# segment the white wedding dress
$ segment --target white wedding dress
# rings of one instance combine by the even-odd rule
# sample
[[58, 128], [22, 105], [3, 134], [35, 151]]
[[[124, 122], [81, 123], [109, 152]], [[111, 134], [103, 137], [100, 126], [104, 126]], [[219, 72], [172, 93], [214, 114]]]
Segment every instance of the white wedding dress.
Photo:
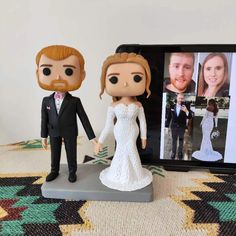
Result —
[[[108, 187], [114, 189], [122, 191], [132, 191], [143, 188], [151, 183], [153, 178], [152, 173], [148, 170], [142, 167], [138, 151], [136, 145], [136, 141], [139, 133], [139, 129], [136, 120], [137, 116], [140, 123], [141, 138], [146, 140], [146, 122], [143, 107], [140, 107], [134, 103], [127, 105], [120, 103], [114, 106], [109, 106], [108, 110], [106, 123], [104, 128], [99, 138], [99, 142], [103, 143], [108, 134], [112, 129], [114, 127], [114, 134], [116, 142], [116, 148], [114, 156], [110, 166], [102, 171], [100, 174], [100, 179], [103, 184]], [[114, 126], [114, 118], [116, 117], [117, 120]]]
[[203, 137], [202, 139], [201, 146], [199, 151], [196, 151], [191, 155], [195, 158], [199, 160], [206, 161], [217, 161], [221, 159], [222, 159], [222, 155], [218, 152], [213, 150], [213, 149], [210, 137], [214, 124], [213, 118], [214, 120], [215, 118], [215, 125], [217, 128], [217, 123], [218, 119], [217, 116], [214, 116], [214, 113], [207, 110], [201, 122], [202, 128]]

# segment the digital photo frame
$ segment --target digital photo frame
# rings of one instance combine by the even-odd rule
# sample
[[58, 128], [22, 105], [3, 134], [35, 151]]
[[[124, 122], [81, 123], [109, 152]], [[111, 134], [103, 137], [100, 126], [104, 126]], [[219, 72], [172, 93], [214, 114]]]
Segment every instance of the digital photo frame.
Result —
[[144, 150], [139, 149], [140, 156], [143, 164], [163, 165], [165, 169], [186, 171], [192, 168], [208, 168], [211, 172], [232, 173], [236, 173], [236, 147], [235, 143], [236, 131], [236, 87], [236, 45], [168, 45], [153, 45], [123, 44], [118, 47], [116, 52], [132, 52], [140, 54], [148, 60], [151, 70], [152, 77], [151, 88], [151, 95], [147, 100], [145, 94], [137, 98], [139, 99], [144, 107], [147, 123], [148, 133], [147, 148]]

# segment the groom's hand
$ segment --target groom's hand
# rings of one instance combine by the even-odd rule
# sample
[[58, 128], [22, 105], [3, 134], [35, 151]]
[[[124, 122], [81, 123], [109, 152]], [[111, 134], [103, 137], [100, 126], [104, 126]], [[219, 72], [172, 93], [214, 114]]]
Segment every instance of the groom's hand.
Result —
[[92, 145], [95, 145], [97, 144], [97, 140], [95, 138], [90, 141], [94, 144]]
[[48, 143], [47, 138], [42, 138], [41, 142], [42, 146], [46, 151], [48, 147]]

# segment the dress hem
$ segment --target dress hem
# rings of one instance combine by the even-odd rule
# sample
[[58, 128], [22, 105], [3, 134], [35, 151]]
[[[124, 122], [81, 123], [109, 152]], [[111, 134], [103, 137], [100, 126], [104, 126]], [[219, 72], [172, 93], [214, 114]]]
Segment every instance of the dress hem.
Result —
[[104, 185], [112, 189], [118, 190], [121, 191], [134, 191], [140, 189], [141, 189], [147, 186], [152, 182], [153, 178], [152, 174], [149, 170], [145, 169], [142, 169], [145, 171], [145, 175], [146, 177], [137, 182], [129, 183], [122, 184], [118, 182], [114, 182], [107, 179], [106, 177], [106, 173], [103, 172], [105, 171], [109, 171], [106, 169], [110, 168], [109, 167], [107, 168], [101, 172], [99, 178], [103, 185]]
[[208, 156], [204, 153], [200, 151], [195, 151], [192, 155], [194, 158], [202, 161], [217, 161], [222, 159], [222, 155], [218, 152], [214, 151], [212, 151], [212, 156], [211, 154], [209, 158], [206, 157]]

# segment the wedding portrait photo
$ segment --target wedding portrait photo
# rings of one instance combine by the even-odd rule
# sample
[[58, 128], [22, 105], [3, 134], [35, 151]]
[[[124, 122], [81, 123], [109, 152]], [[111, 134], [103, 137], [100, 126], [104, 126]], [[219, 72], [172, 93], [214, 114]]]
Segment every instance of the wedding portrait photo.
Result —
[[192, 160], [201, 161], [207, 161], [212, 162], [216, 161], [223, 162], [224, 159], [225, 145], [227, 130], [228, 118], [228, 114], [230, 101], [230, 97], [213, 97], [209, 98], [201, 97], [197, 97], [196, 100], [194, 110], [195, 110], [195, 114], [193, 118], [192, 146]]
[[176, 95], [173, 95], [169, 93], [162, 95], [166, 97], [165, 113], [165, 117], [164, 140], [164, 154], [163, 159], [180, 160], [191, 160], [192, 145], [191, 138], [193, 132], [192, 127], [193, 123], [192, 122], [194, 113], [192, 109], [195, 100], [195, 96], [180, 93]]

